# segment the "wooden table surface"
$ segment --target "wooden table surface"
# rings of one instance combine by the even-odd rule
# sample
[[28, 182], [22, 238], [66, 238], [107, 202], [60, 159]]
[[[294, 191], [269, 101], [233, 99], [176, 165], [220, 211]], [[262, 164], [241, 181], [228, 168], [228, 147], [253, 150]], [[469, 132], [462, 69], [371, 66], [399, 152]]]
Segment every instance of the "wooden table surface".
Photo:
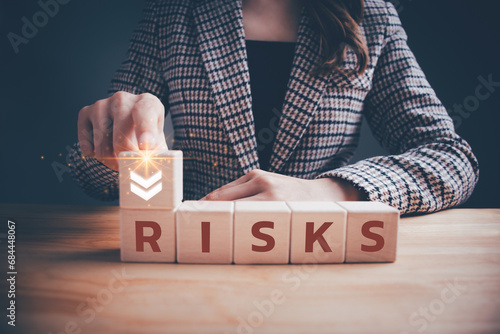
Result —
[[[7, 257], [6, 240], [7, 218], [16, 222], [17, 279], [16, 284], [16, 331], [9, 328], [1, 333], [300, 333], [500, 333], [500, 209], [455, 209], [427, 215], [402, 219], [400, 225], [398, 257], [396, 263], [380, 264], [300, 265], [201, 265], [121, 263], [119, 257], [119, 222], [118, 207], [92, 207], [20, 205], [0, 205], [2, 256]], [[2, 279], [2, 300], [6, 299], [7, 283]], [[2, 313], [2, 328], [6, 325], [6, 318]]]

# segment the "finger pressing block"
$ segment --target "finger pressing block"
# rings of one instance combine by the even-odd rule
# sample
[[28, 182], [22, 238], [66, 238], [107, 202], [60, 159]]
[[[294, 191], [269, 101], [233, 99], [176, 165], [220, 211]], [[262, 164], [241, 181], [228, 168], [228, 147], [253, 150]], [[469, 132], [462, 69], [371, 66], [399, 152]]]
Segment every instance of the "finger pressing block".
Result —
[[394, 262], [396, 259], [398, 226], [399, 222], [399, 211], [391, 206], [377, 202], [336, 202], [341, 206], [347, 210], [346, 256], [346, 262]]
[[268, 263], [281, 264], [289, 263], [290, 232], [290, 222], [291, 212], [285, 202], [240, 201], [242, 202], [235, 202], [234, 225], [234, 264], [264, 264]]
[[121, 252], [121, 260], [129, 262], [175, 262], [176, 257], [175, 220], [175, 211], [171, 210], [155, 210], [133, 209], [120, 209]]
[[166, 150], [168, 151], [155, 151], [123, 152], [119, 154], [120, 203], [120, 207], [134, 209], [152, 209], [173, 210], [181, 204], [183, 196], [183, 159], [182, 151]]
[[225, 264], [231, 264], [233, 259], [233, 211], [234, 203], [223, 201], [185, 201], [179, 208], [176, 214], [177, 236], [177, 261], [180, 263], [202, 263]]

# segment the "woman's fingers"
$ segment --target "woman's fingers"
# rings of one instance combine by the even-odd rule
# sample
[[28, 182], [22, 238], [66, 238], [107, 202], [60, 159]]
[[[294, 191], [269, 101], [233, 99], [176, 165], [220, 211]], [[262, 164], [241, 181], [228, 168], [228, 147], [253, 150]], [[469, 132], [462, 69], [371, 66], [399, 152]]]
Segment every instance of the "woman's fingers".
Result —
[[94, 152], [96, 158], [108, 166], [114, 169], [117, 169], [116, 157], [114, 153], [113, 142], [113, 119], [109, 112], [108, 103], [110, 101], [104, 100], [100, 100], [94, 104], [94, 110], [90, 118], [92, 122], [93, 130]]
[[[250, 181], [238, 183], [239, 184], [228, 187], [229, 184], [222, 187], [212, 192], [203, 198], [201, 200], [205, 200], [230, 201], [248, 197], [255, 195], [260, 191], [258, 183]], [[246, 177], [244, 176], [236, 181]]]
[[243, 176], [223, 186], [216, 190], [223, 190], [246, 183], [253, 179], [258, 177], [265, 173], [264, 171], [257, 169], [251, 171]]
[[118, 156], [121, 152], [126, 151], [138, 151], [139, 149], [137, 139], [135, 135], [134, 127], [130, 117], [126, 118], [121, 118], [115, 119], [113, 126], [113, 147], [115, 155]]
[[[165, 144], [161, 142], [161, 137], [159, 129], [159, 125], [164, 120], [164, 108], [160, 101], [155, 96], [145, 93], [147, 94], [141, 94], [132, 109], [131, 113], [140, 150], [153, 150]], [[163, 133], [163, 127], [160, 132]]]
[[235, 181], [214, 191], [203, 198], [203, 200], [252, 201], [299, 201], [310, 200], [335, 201], [358, 200], [366, 200], [366, 196], [353, 185], [348, 182], [341, 179], [333, 178], [327, 178], [307, 180], [259, 170], [254, 170]]
[[118, 156], [120, 152], [127, 151], [137, 151], [139, 150], [136, 137], [132, 116], [130, 112], [138, 96], [124, 92], [117, 92], [111, 97], [110, 106], [113, 117], [113, 147], [115, 155]]
[[279, 177], [278, 175], [257, 169], [255, 169], [236, 180], [221, 187], [204, 197], [203, 200], [220, 200], [218, 201], [227, 200], [237, 200], [249, 198], [257, 196], [262, 199], [268, 197], [268, 193], [272, 186], [272, 182], [269, 178], [275, 177]]
[[267, 196], [265, 194], [259, 193], [257, 194], [255, 194], [255, 195], [243, 198], [235, 199], [235, 201], [264, 201], [269, 200]]
[[92, 124], [89, 118], [89, 112], [91, 107], [88, 106], [81, 109], [78, 116], [78, 139], [81, 151], [83, 155], [88, 156], [93, 156], [94, 154], [93, 129]]
[[109, 167], [114, 169], [118, 168], [117, 156], [123, 151], [167, 149], [165, 137], [163, 132], [164, 116], [164, 108], [160, 100], [151, 94], [136, 95], [125, 92], [117, 92], [111, 97], [98, 101], [92, 105], [84, 108], [80, 111], [78, 121], [78, 135], [82, 153], [89, 156], [94, 156]]
[[209, 194], [201, 200], [225, 201], [231, 201], [251, 196], [256, 194], [259, 191], [249, 183], [244, 183], [233, 187], [224, 189], [220, 188]]

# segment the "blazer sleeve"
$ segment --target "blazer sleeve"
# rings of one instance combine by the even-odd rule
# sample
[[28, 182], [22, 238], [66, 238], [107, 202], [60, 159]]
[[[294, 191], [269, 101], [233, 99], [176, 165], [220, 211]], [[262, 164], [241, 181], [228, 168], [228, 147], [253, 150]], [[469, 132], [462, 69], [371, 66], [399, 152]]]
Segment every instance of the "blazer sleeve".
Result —
[[[113, 77], [109, 90], [110, 95], [118, 91], [125, 91], [133, 94], [150, 93], [162, 99], [166, 94], [159, 64], [159, 49], [156, 12], [156, 1], [146, 1], [144, 9], [143, 18], [138, 25], [132, 36], [126, 60], [122, 64]], [[81, 186], [85, 193], [100, 200], [109, 201], [118, 199], [118, 172], [111, 169], [92, 157], [83, 157], [78, 143], [76, 143], [70, 155], [70, 163], [73, 179]]]
[[375, 137], [388, 150], [390, 155], [371, 158], [321, 174], [319, 177], [337, 177], [348, 181], [365, 192], [369, 200], [383, 202], [400, 209], [401, 213], [432, 212], [458, 205], [463, 202], [471, 195], [479, 175], [478, 163], [467, 142], [455, 133], [453, 123], [445, 109], [426, 79], [407, 43], [407, 37], [394, 6], [387, 2], [387, 19], [385, 39], [381, 55], [375, 67], [371, 90], [367, 95], [363, 111]]

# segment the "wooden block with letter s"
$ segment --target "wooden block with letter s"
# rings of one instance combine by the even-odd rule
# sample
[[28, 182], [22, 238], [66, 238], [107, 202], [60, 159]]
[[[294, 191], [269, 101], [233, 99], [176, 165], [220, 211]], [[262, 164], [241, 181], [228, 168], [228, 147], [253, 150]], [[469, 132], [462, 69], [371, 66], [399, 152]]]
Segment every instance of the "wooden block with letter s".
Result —
[[392, 207], [383, 203], [375, 202], [336, 202], [341, 206], [347, 210], [346, 257], [345, 262], [351, 263], [362, 262], [393, 262], [396, 260], [399, 217], [399, 211]]
[[173, 210], [181, 204], [183, 197], [183, 156], [182, 151], [168, 150], [163, 151], [155, 151], [123, 152], [119, 154], [120, 207], [130, 209], [150, 209]]
[[243, 201], [239, 202], [235, 202], [234, 225], [234, 264], [284, 264], [289, 262], [290, 238], [290, 224], [291, 212], [285, 202], [255, 201]]
[[177, 261], [180, 263], [201, 263], [224, 264], [231, 264], [233, 260], [233, 213], [234, 203], [223, 201], [185, 201], [178, 209], [176, 214], [177, 236]]

